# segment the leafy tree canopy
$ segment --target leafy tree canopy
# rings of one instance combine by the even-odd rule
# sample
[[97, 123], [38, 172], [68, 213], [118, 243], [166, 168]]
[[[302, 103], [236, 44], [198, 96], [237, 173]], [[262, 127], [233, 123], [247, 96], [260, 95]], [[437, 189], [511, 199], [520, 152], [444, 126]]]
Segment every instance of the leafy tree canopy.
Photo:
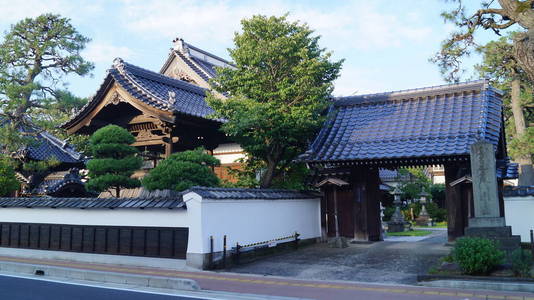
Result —
[[113, 195], [119, 198], [121, 189], [126, 188], [134, 188], [140, 186], [140, 180], [131, 177], [135, 171], [141, 167], [142, 163], [142, 159], [135, 155], [139, 152], [135, 147], [130, 146], [136, 139], [125, 129], [116, 125], [108, 125], [96, 131], [90, 138], [90, 147], [93, 157], [87, 164], [90, 179], [86, 186], [88, 190], [99, 192], [107, 190]]
[[14, 162], [13, 162], [7, 158], [3, 157], [0, 160], [0, 196], [4, 197], [9, 195], [15, 191], [19, 188], [20, 184], [15, 175], [14, 166]]
[[264, 170], [260, 182], [261, 187], [271, 187], [274, 178], [281, 176], [291, 166], [295, 157], [305, 151], [309, 142], [314, 136], [324, 119], [321, 114], [328, 104], [328, 99], [333, 88], [332, 82], [337, 78], [343, 61], [330, 61], [331, 54], [319, 46], [319, 38], [307, 25], [288, 21], [287, 16], [271, 17], [258, 15], [242, 20], [242, 32], [234, 35], [234, 47], [228, 51], [235, 64], [235, 68], [218, 68], [218, 76], [212, 81], [212, 86], [215, 90], [228, 96], [225, 100], [212, 95], [208, 100], [219, 116], [229, 121], [222, 126], [222, 130], [243, 147], [251, 159], [249, 164], [254, 167], [259, 164]]
[[27, 18], [11, 26], [0, 44], [0, 115], [10, 121], [10, 126], [2, 126], [0, 136], [0, 143], [15, 150], [25, 143], [24, 139], [17, 139], [18, 135], [14, 133], [20, 124], [37, 122], [43, 119], [41, 113], [48, 108], [52, 108], [53, 104], [50, 99], [64, 99], [62, 104], [68, 102], [66, 95], [57, 86], [63, 82], [66, 75], [74, 73], [81, 76], [86, 75], [93, 69], [93, 64], [83, 59], [80, 53], [90, 40], [79, 33], [71, 24], [69, 19], [53, 14], [44, 14], [34, 18]]
[[179, 191], [185, 190], [193, 186], [205, 186], [210, 187], [219, 186], [220, 182], [218, 178], [213, 172], [210, 167], [218, 166], [221, 163], [217, 159], [210, 155], [205, 153], [203, 149], [199, 149], [175, 153], [171, 155], [166, 159], [161, 162], [144, 177], [142, 181], [144, 187], [149, 190], [164, 189], [171, 189]]

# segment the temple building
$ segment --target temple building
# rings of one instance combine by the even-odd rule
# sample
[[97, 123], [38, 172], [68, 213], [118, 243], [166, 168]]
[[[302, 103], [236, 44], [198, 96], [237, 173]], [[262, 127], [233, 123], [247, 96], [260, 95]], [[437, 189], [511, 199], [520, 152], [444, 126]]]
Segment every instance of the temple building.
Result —
[[20, 196], [24, 197], [31, 196], [72, 197], [82, 197], [87, 195], [84, 185], [77, 171], [85, 166], [85, 157], [75, 150], [73, 146], [48, 132], [37, 127], [31, 124], [22, 124], [18, 129], [20, 133], [26, 136], [30, 139], [29, 143], [17, 151], [8, 155], [23, 163], [45, 161], [55, 161], [48, 169], [39, 171], [29, 171], [19, 167], [15, 172], [21, 186], [19, 190], [14, 193], [14, 196]]
[[133, 145], [139, 148], [145, 160], [144, 171], [136, 175], [141, 177], [146, 170], [155, 167], [159, 160], [168, 157], [171, 153], [203, 147], [222, 162], [214, 171], [221, 179], [231, 179], [226, 171], [228, 167], [240, 167], [236, 160], [244, 156], [240, 146], [231, 142], [219, 129], [223, 121], [213, 117], [214, 111], [207, 105], [205, 98], [209, 88], [209, 80], [216, 75], [215, 67], [233, 67], [230, 63], [216, 56], [188, 44], [181, 39], [176, 39], [167, 60], [159, 73], [144, 69], [117, 58], [95, 95], [90, 100], [72, 119], [61, 126], [69, 133], [91, 134], [98, 129], [109, 124], [115, 124], [128, 129], [137, 139]]
[[[451, 241], [463, 235], [474, 220], [479, 218], [477, 194], [473, 194], [473, 171], [479, 171], [472, 166], [473, 155], [471, 147], [476, 143], [483, 142], [491, 145], [493, 150], [495, 174], [498, 179], [498, 200], [495, 219], [504, 217], [503, 180], [517, 177], [517, 164], [510, 164], [507, 155], [502, 108], [502, 92], [490, 86], [486, 80], [385, 93], [344, 97], [337, 98], [331, 106], [327, 120], [307, 152], [299, 157], [318, 173], [317, 182], [327, 180], [347, 183], [336, 187], [332, 185], [323, 187], [322, 224], [330, 236], [335, 236], [337, 226], [341, 235], [355, 240], [374, 241], [381, 239], [380, 201], [380, 184], [379, 169], [386, 168], [443, 166], [446, 186], [446, 205], [448, 212], [448, 236]], [[485, 172], [490, 168], [491, 162], [482, 164]], [[339, 212], [339, 216], [335, 216], [334, 206]], [[339, 224], [334, 224], [334, 219], [339, 220]]]

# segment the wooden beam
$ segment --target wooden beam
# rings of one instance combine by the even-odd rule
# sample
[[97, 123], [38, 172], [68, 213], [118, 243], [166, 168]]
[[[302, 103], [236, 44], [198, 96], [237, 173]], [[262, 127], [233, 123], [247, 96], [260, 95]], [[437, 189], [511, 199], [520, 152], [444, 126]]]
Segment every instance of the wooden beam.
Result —
[[[171, 123], [175, 123], [175, 117], [171, 112], [163, 111], [153, 107], [139, 100], [132, 96], [125, 90], [117, 84], [113, 83], [106, 92], [98, 104], [83, 118], [74, 125], [67, 129], [67, 134], [74, 134], [84, 126], [88, 126], [93, 118], [104, 108], [109, 105], [116, 105], [122, 102], [128, 103], [145, 115], [155, 117], [153, 118]], [[110, 120], [109, 124], [114, 124], [113, 120]]]

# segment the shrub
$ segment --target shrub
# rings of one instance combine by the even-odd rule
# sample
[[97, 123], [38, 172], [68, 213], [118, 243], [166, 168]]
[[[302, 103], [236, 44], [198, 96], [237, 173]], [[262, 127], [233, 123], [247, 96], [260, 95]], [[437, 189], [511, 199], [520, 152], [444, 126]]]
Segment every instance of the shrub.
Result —
[[194, 150], [175, 153], [168, 158], [161, 162], [144, 177], [142, 181], [143, 186], [148, 190], [165, 189], [173, 189], [178, 191], [182, 191], [193, 186], [204, 186], [211, 187], [220, 185], [220, 181], [210, 168], [210, 167], [219, 165], [219, 161], [211, 155], [205, 154], [202, 148]]
[[447, 210], [443, 208], [440, 208], [435, 202], [431, 202], [431, 203], [426, 204], [427, 211], [433, 221], [438, 222], [442, 222], [447, 220]]
[[14, 169], [14, 163], [10, 160], [6, 158], [0, 158], [0, 196], [7, 196], [11, 193], [15, 191], [19, 188], [19, 182], [16, 177]]
[[462, 270], [466, 274], [486, 274], [499, 264], [501, 263], [504, 257], [504, 252], [498, 249], [496, 243], [491, 240], [483, 238], [474, 238], [464, 237], [456, 240], [452, 255]]
[[528, 277], [530, 276], [532, 266], [534, 262], [532, 254], [529, 250], [523, 249], [516, 249], [511, 255], [512, 270], [514, 271], [515, 275], [523, 277]]
[[124, 188], [134, 188], [140, 186], [140, 180], [131, 177], [135, 171], [141, 167], [142, 163], [141, 157], [137, 156], [138, 151], [135, 147], [129, 146], [135, 141], [135, 137], [124, 128], [114, 125], [108, 125], [96, 131], [90, 138], [90, 149], [93, 157], [87, 164], [90, 179], [86, 184], [87, 189], [92, 191], [101, 192], [106, 190], [113, 191], [116, 197], [120, 197], [120, 190]]

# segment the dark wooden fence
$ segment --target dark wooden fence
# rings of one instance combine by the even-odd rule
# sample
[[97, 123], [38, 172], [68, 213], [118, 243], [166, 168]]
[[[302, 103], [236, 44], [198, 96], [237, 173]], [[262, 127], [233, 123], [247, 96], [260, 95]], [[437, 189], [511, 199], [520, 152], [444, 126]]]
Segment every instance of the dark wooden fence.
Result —
[[188, 236], [188, 228], [146, 227], [100, 226], [23, 223], [12, 223], [0, 222], [0, 247], [6, 247], [77, 252], [156, 257], [185, 259], [187, 250]]

